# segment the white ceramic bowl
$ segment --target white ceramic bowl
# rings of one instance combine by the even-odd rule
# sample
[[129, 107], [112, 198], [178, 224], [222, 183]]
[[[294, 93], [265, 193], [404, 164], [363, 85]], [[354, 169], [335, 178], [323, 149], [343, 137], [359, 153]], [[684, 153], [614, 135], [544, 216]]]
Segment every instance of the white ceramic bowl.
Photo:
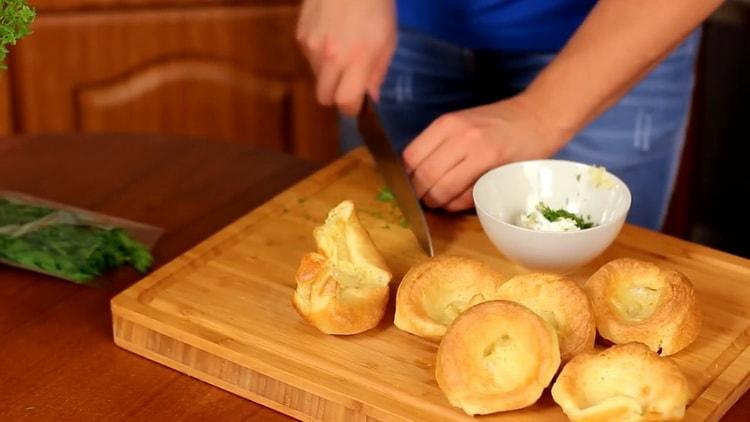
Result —
[[[592, 166], [576, 162], [559, 160], [536, 160], [508, 164], [487, 172], [476, 183], [473, 190], [473, 197], [481, 224], [487, 236], [503, 255], [529, 269], [560, 272], [566, 272], [590, 262], [605, 250], [615, 239], [625, 220], [631, 204], [631, 194], [625, 183], [610, 173], [606, 173], [607, 186], [596, 182], [602, 180], [591, 172]], [[583, 216], [589, 216], [596, 226], [585, 230], [566, 232], [547, 232], [528, 229], [515, 224], [520, 214], [534, 207], [541, 201], [554, 209], [562, 208]]]

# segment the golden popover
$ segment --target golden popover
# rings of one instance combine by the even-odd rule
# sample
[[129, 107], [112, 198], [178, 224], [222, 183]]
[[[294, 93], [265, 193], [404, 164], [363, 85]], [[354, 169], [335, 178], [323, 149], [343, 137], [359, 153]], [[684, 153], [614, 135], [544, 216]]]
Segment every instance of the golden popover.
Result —
[[529, 308], [547, 321], [555, 330], [558, 336], [561, 358], [564, 363], [576, 354], [593, 349], [596, 335], [596, 328], [594, 316], [590, 303], [584, 291], [575, 281], [560, 275], [545, 273], [531, 273], [514, 276], [500, 287], [498, 299], [508, 300], [519, 303]]
[[459, 315], [449, 327], [440, 344], [437, 355], [435, 376], [439, 386], [452, 405], [460, 408], [470, 415], [485, 414], [522, 408], [534, 404], [551, 381], [560, 364], [559, 346], [557, 336], [549, 323], [523, 305], [507, 301], [489, 301], [474, 306]]
[[462, 312], [471, 306], [495, 298], [499, 287], [506, 280], [505, 276], [482, 262], [466, 257], [445, 255], [435, 257], [422, 262], [410, 268], [401, 281], [397, 293], [394, 323], [401, 330], [432, 340], [439, 340], [445, 332], [448, 325]]
[[676, 271], [662, 269], [653, 263], [629, 258], [615, 259], [604, 265], [589, 278], [584, 286], [593, 306], [598, 331], [602, 337], [618, 344], [636, 341], [646, 344], [651, 350], [663, 355], [671, 355], [685, 348], [697, 338], [701, 325], [701, 313], [692, 284], [684, 275]]
[[345, 200], [329, 212], [324, 224], [316, 228], [313, 233], [319, 252], [306, 253], [303, 257], [295, 277], [297, 286], [293, 299], [293, 306], [303, 318], [323, 332], [329, 334], [356, 334], [367, 330], [376, 326], [382, 318], [389, 296], [389, 283], [392, 276], [381, 255], [357, 217], [354, 205], [351, 201]]
[[688, 400], [688, 387], [687, 380], [678, 367], [670, 358], [659, 356], [643, 344], [634, 342], [615, 346], [596, 354], [586, 353], [578, 355], [565, 365], [552, 388], [552, 395], [555, 402], [560, 405], [568, 417], [574, 422], [645, 421], [667, 421], [678, 420], [683, 417]]

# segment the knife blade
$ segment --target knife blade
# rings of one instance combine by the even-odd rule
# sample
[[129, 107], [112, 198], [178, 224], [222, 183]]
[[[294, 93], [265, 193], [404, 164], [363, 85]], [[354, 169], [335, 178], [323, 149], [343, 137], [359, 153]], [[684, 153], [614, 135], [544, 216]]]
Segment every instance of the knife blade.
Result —
[[407, 174], [400, 155], [395, 151], [386, 134], [375, 111], [375, 107], [370, 98], [366, 97], [358, 118], [358, 129], [376, 164], [387, 185], [390, 189], [409, 226], [423, 249], [430, 257], [434, 256], [434, 252], [430, 233], [422, 207]]

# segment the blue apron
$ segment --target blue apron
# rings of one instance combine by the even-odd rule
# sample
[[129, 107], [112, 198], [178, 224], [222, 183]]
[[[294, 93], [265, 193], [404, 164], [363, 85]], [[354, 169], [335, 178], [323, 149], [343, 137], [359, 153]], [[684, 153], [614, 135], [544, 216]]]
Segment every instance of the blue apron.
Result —
[[396, 0], [399, 25], [403, 28], [411, 29], [463, 47], [509, 51], [558, 51], [583, 20], [596, 2], [595, 0]]

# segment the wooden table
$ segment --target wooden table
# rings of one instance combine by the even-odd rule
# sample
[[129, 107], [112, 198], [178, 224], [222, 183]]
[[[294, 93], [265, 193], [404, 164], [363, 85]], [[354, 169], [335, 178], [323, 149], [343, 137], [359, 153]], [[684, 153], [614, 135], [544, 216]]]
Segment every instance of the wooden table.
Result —
[[[107, 275], [104, 288], [85, 287], [10, 268], [0, 266], [0, 420], [81, 420], [85, 421], [152, 420], [290, 420], [283, 415], [126, 352], [112, 343], [109, 298], [140, 278], [132, 269], [122, 269]], [[157, 265], [162, 265], [312, 171], [315, 166], [284, 155], [246, 147], [169, 137], [118, 135], [71, 135], [22, 139], [0, 140], [0, 188], [15, 190], [162, 227], [167, 231], [154, 249]], [[743, 422], [750, 413], [750, 394], [746, 394], [722, 420]]]

